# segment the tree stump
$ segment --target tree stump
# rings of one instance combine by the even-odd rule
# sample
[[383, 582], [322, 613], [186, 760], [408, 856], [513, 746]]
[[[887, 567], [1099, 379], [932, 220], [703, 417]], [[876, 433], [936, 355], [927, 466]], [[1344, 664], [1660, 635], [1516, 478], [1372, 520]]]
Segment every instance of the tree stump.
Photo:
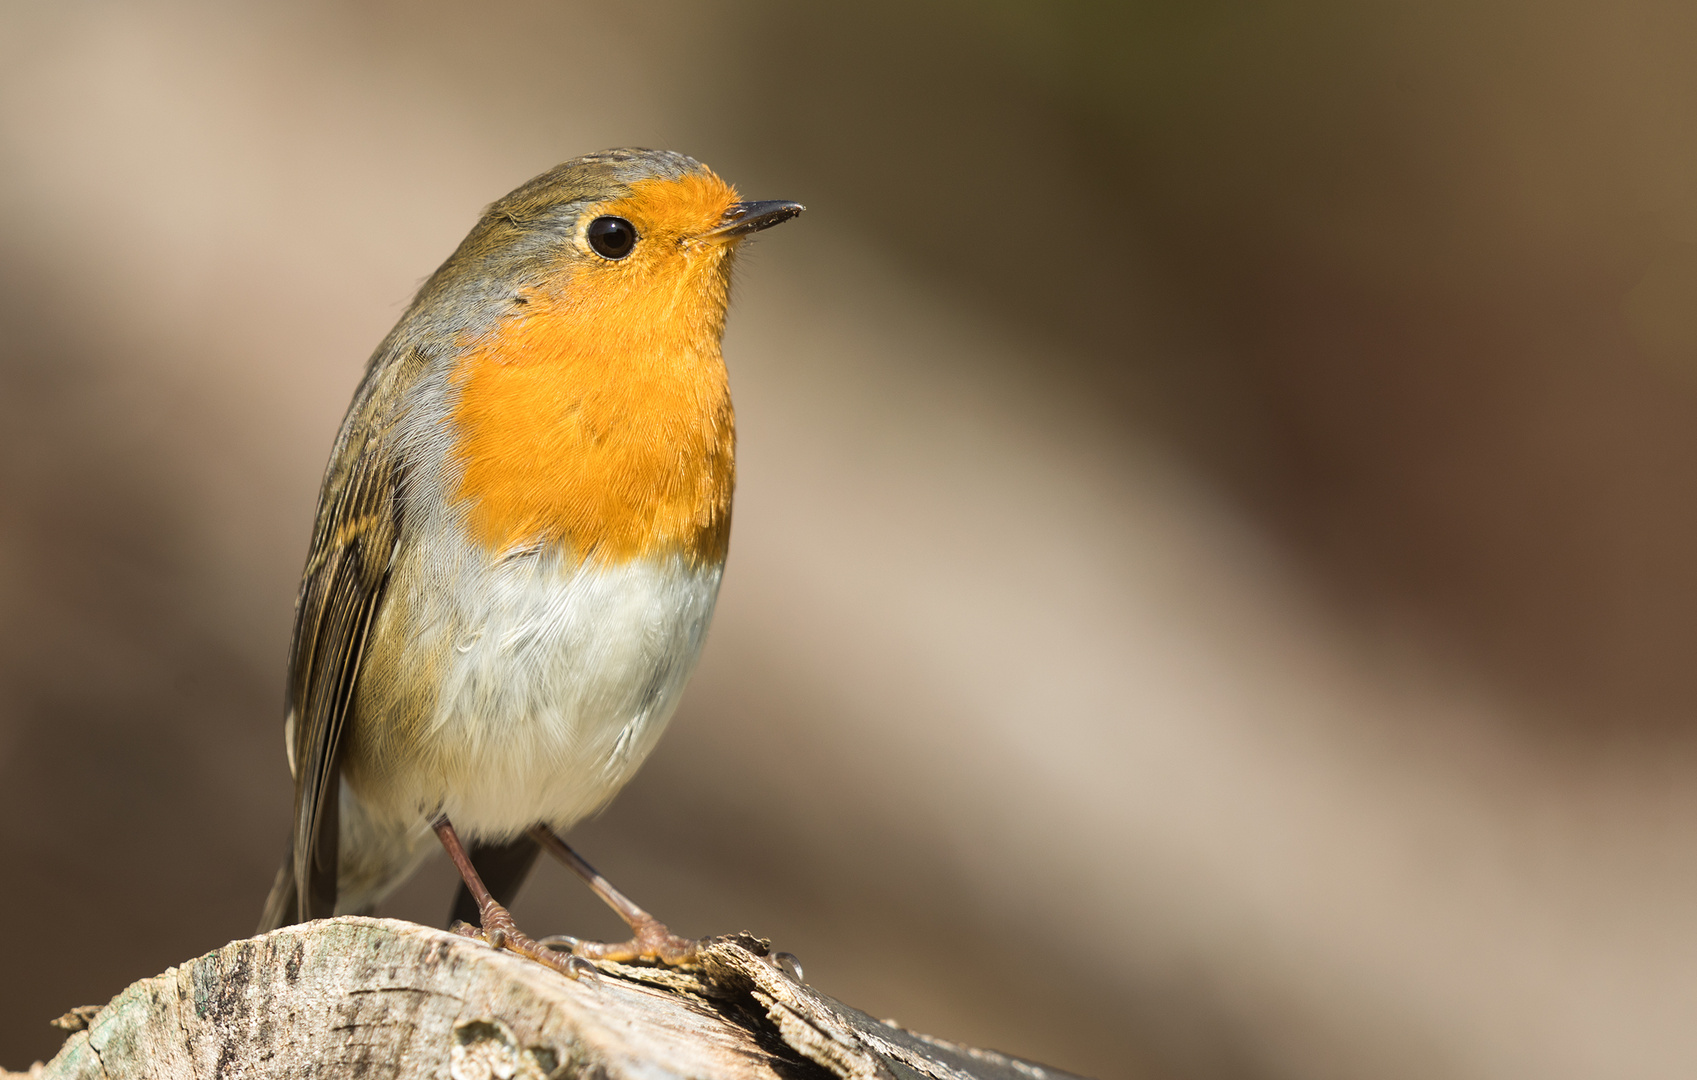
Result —
[[723, 1077], [741, 1080], [1074, 1080], [1066, 1073], [996, 1053], [959, 1046], [882, 1023], [809, 988], [771, 958], [766, 942], [744, 935], [709, 940], [697, 968], [679, 970], [601, 962], [598, 977], [571, 980], [543, 966], [466, 937], [395, 920], [346, 917], [294, 926], [232, 944], [129, 987], [104, 1007], [75, 1010], [58, 1023], [75, 1031], [52, 1061], [1, 1078], [197, 1080], [214, 1077], [383, 1077], [392, 1080], [541, 1080], [562, 1077], [620, 1080]]

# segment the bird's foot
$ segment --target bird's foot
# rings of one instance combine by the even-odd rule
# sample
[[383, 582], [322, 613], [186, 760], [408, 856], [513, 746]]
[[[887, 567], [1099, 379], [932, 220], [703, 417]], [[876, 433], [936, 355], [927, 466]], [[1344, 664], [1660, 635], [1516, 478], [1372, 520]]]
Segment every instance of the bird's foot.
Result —
[[531, 938], [520, 930], [505, 907], [492, 901], [482, 907], [480, 915], [481, 927], [475, 927], [463, 922], [456, 923], [452, 930], [465, 936], [479, 938], [494, 948], [511, 951], [545, 965], [573, 979], [597, 976], [596, 969], [588, 960], [573, 954], [559, 952]]
[[591, 942], [563, 935], [552, 936], [544, 939], [542, 944], [569, 951], [569, 955], [584, 962], [599, 960], [618, 962], [651, 961], [668, 966], [688, 965], [696, 962], [701, 942], [675, 935], [663, 924], [651, 917], [632, 921], [633, 938], [621, 943]]

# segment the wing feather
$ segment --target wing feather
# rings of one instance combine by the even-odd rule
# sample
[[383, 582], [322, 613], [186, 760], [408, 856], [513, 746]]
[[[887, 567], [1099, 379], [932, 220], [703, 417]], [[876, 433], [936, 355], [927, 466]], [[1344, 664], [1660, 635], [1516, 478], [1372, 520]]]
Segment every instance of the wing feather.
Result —
[[340, 753], [371, 629], [381, 606], [400, 530], [401, 472], [376, 438], [355, 449], [349, 437], [324, 487], [313, 545], [299, 595], [290, 664], [289, 709], [294, 718], [295, 807], [292, 855], [296, 908], [292, 915], [299, 921], [332, 915], [336, 905], [339, 828]]

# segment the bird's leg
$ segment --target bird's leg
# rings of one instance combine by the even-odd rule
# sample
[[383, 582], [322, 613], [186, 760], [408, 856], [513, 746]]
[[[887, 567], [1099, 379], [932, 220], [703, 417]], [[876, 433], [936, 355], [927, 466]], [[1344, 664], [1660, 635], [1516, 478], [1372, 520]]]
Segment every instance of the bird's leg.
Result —
[[452, 824], [444, 814], [433, 820], [432, 826], [478, 906], [482, 938], [494, 948], [510, 950], [544, 964], [574, 979], [594, 972], [592, 966], [575, 956], [566, 956], [542, 945], [520, 931], [508, 910], [494, 899], [476, 871]]
[[621, 943], [602, 943], [563, 938], [548, 939], [570, 945], [573, 956], [594, 960], [628, 961], [640, 959], [658, 961], [667, 965], [689, 964], [696, 959], [700, 942], [672, 934], [665, 925], [623, 895], [546, 825], [537, 825], [530, 831], [540, 844], [582, 878], [596, 894], [618, 914], [634, 932], [631, 940]]

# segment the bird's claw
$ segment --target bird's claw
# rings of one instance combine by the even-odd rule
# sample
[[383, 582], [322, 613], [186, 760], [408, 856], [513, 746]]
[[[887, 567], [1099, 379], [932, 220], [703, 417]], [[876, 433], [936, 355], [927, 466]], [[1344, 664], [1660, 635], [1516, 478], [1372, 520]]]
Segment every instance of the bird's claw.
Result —
[[545, 965], [574, 980], [593, 979], [599, 974], [590, 961], [575, 955], [563, 954], [548, 946], [549, 938], [539, 943], [522, 932], [504, 907], [492, 902], [485, 906], [480, 916], [483, 925], [480, 929], [461, 922], [453, 927], [454, 932], [480, 938], [493, 948], [513, 952]]
[[673, 935], [664, 924], [652, 919], [633, 925], [634, 936], [628, 941], [617, 943], [588, 942], [562, 935], [550, 940], [569, 941], [571, 953], [577, 958], [619, 962], [650, 961], [673, 967], [695, 963], [699, 953], [700, 941]]
[[559, 934], [545, 936], [539, 939], [540, 944], [559, 951], [571, 952], [584, 943], [582, 939], [569, 935]]

